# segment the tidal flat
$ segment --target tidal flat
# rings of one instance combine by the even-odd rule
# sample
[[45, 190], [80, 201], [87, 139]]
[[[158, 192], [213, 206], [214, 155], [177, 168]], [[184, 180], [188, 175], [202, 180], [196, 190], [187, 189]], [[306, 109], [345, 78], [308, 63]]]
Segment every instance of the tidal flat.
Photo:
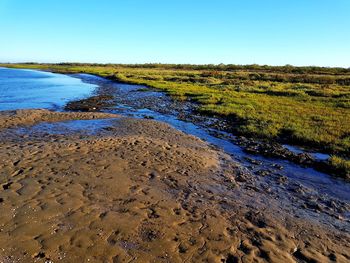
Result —
[[[133, 260], [137, 262], [204, 262], [298, 262], [303, 261], [326, 262], [330, 261], [345, 262], [349, 261], [349, 218], [343, 218], [334, 210], [349, 210], [349, 203], [333, 201], [332, 208], [326, 208], [318, 197], [308, 198], [304, 207], [298, 207], [299, 203], [278, 192], [242, 167], [227, 154], [214, 148], [198, 138], [184, 134], [165, 124], [151, 120], [143, 120], [96, 113], [83, 113], [77, 114], [54, 113], [44, 110], [22, 110], [22, 111], [0, 114], [1, 123], [6, 123], [6, 128], [0, 131], [1, 184], [0, 259], [4, 262], [121, 262]], [[62, 129], [59, 121], [70, 119], [74, 127], [74, 119], [84, 117], [86, 126], [79, 124], [80, 129]], [[93, 130], [89, 133], [89, 118], [95, 123], [101, 117], [104, 124], [100, 131]], [[294, 185], [295, 197], [310, 190], [300, 185]], [[44, 120], [47, 129], [33, 127], [33, 115], [37, 126]]]
[[333, 155], [329, 159], [330, 171], [339, 176], [346, 178], [350, 176], [350, 163], [349, 159], [350, 149], [350, 70], [342, 68], [300, 67], [287, 66], [279, 67], [252, 65], [245, 66], [233, 65], [169, 65], [155, 64], [131, 65], [73, 64], [69, 63], [55, 64], [32, 64], [6, 64], [2, 66], [45, 70], [63, 73], [85, 73], [97, 75], [126, 83], [145, 85], [165, 92], [178, 100], [190, 100], [195, 102], [200, 106], [196, 109], [201, 113], [225, 119], [228, 125], [225, 130], [235, 134], [292, 144], [304, 147], [309, 147]]
[[[166, 96], [158, 89], [125, 83], [81, 73], [81, 69], [70, 76], [76, 83], [92, 85], [89, 94], [74, 94], [74, 98], [54, 97], [65, 102], [61, 104], [45, 104], [47, 109], [4, 110], [0, 112], [0, 156], [1, 160], [0, 191], [0, 262], [128, 262], [333, 262], [348, 262], [350, 258], [350, 207], [349, 184], [345, 180], [317, 171], [303, 163], [275, 156], [267, 156], [253, 150], [260, 149], [248, 141], [255, 137], [235, 136], [226, 128], [233, 124], [216, 116], [203, 115], [200, 102]], [[305, 156], [321, 161], [329, 157], [310, 151]], [[287, 147], [296, 154], [305, 154], [305, 149]]]

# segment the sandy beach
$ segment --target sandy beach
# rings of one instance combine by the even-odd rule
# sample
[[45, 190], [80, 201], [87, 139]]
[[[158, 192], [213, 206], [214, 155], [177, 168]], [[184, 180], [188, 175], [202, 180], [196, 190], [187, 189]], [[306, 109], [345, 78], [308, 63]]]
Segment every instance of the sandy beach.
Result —
[[[333, 262], [350, 262], [349, 233], [326, 227], [315, 221], [297, 218], [273, 198], [254, 187], [253, 176], [246, 172], [227, 155], [193, 136], [187, 135], [165, 124], [151, 120], [141, 120], [100, 113], [62, 113], [43, 110], [23, 110], [0, 113], [0, 160], [0, 186], [0, 262]], [[90, 135], [74, 132], [63, 135], [44, 133], [34, 130], [29, 136], [14, 132], [20, 127], [31, 130], [31, 125], [46, 122], [80, 119], [101, 119], [112, 118], [109, 127], [103, 129], [97, 134]]]

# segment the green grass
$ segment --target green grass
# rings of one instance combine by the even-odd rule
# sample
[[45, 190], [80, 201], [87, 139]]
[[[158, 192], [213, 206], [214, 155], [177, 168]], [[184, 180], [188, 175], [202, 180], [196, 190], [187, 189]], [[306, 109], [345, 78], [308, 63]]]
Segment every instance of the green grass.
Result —
[[338, 173], [343, 175], [343, 177], [350, 179], [350, 161], [336, 156], [332, 156], [329, 161], [331, 163], [332, 167], [334, 167]]
[[[271, 139], [282, 139], [294, 144], [310, 146], [338, 156], [342, 156], [345, 163], [350, 153], [350, 70], [338, 68], [296, 67], [289, 66], [283, 67], [273, 67], [252, 65], [248, 66], [220, 65], [216, 66], [210, 65], [201, 66], [191, 65], [162, 65], [158, 64], [140, 65], [128, 65], [50, 64], [12, 64], [4, 66], [22, 68], [45, 69], [63, 73], [88, 73], [110, 78], [129, 83], [146, 85], [166, 92], [178, 100], [191, 100], [198, 103], [202, 112], [208, 114], [221, 116], [232, 121], [232, 128], [237, 133], [252, 136]], [[342, 162], [332, 160], [335, 165]], [[345, 165], [345, 169], [349, 169], [349, 165]]]

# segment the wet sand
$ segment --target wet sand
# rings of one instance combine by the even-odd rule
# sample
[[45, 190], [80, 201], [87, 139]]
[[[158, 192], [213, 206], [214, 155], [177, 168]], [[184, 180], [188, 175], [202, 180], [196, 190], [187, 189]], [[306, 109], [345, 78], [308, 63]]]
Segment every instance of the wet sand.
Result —
[[[121, 118], [113, 114], [95, 113], [62, 113], [43, 110], [0, 112], [0, 262], [210, 262], [350, 262], [350, 239], [346, 223], [343, 231], [329, 227], [314, 219], [296, 218], [288, 206], [282, 207], [279, 201], [257, 188], [253, 176], [244, 170], [227, 155], [196, 138], [178, 131], [165, 124], [156, 121]], [[95, 119], [99, 118], [116, 118], [99, 134], [90, 135], [74, 132], [65, 135], [45, 134], [33, 132], [28, 136], [18, 135], [12, 128], [33, 125], [37, 123], [79, 119]]]
[[35, 110], [24, 110], [4, 111], [0, 111], [0, 129], [11, 128], [19, 126], [29, 125], [33, 125], [42, 122], [54, 122], [72, 120], [78, 120], [99, 119], [108, 118], [119, 117], [119, 115], [106, 113], [99, 113], [95, 112], [93, 113], [71, 112], [59, 112], [51, 111], [43, 109], [37, 109]]

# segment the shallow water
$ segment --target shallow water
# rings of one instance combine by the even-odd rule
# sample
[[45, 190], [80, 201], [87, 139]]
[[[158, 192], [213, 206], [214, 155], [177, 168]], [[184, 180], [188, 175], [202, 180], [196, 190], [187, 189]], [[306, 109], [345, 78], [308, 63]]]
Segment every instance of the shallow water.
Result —
[[28, 109], [33, 108], [43, 108], [57, 110], [61, 109], [68, 101], [88, 96], [96, 87], [95, 85], [82, 82], [80, 79], [70, 77], [65, 75], [31, 70], [20, 70], [16, 69], [0, 68], [0, 110]]
[[[270, 170], [272, 175], [262, 179], [266, 185], [273, 188], [274, 193], [280, 198], [286, 198], [292, 200], [298, 195], [298, 199], [294, 202], [308, 202], [316, 197], [318, 198], [318, 202], [325, 204], [334, 200], [338, 201], [338, 207], [343, 206], [343, 202], [350, 203], [350, 184], [340, 179], [338, 179], [310, 168], [304, 168], [288, 161], [272, 158], [266, 158], [261, 156], [245, 153], [239, 146], [234, 144], [230, 139], [231, 135], [223, 133], [214, 129], [205, 128], [186, 121], [179, 120], [175, 111], [174, 114], [164, 113], [161, 109], [170, 105], [171, 101], [164, 93], [153, 91], [138, 91], [141, 87], [136, 85], [122, 84], [98, 77], [90, 75], [82, 74], [76, 75], [79, 79], [68, 76], [58, 75], [51, 78], [63, 79], [67, 84], [67, 88], [62, 81], [59, 89], [71, 89], [71, 83], [76, 83], [76, 89], [80, 86], [87, 90], [87, 95], [94, 89], [93, 94], [99, 94], [103, 89], [103, 92], [107, 91], [119, 98], [117, 105], [107, 111], [127, 116], [141, 118], [150, 118], [167, 123], [179, 130], [198, 137], [223, 150], [230, 155], [252, 173], [256, 173], [263, 170]], [[76, 132], [97, 135], [112, 124], [113, 120], [76, 120], [67, 122], [53, 123], [42, 123], [30, 128], [22, 128], [16, 131], [22, 134], [33, 132], [35, 133], [39, 132], [51, 134], [64, 134], [70, 132]], [[54, 96], [51, 102], [48, 97], [41, 105], [49, 109], [52, 104], [57, 105], [57, 96]], [[23, 104], [20, 99], [13, 98], [12, 108], [25, 106], [30, 107], [30, 102]], [[287, 184], [280, 185], [275, 179], [281, 176], [289, 178]], [[59, 108], [63, 106], [64, 102], [76, 96], [84, 96], [83, 92], [79, 94], [73, 92], [71, 97], [66, 96], [66, 100], [61, 101]], [[246, 159], [249, 158], [262, 162], [258, 165], [253, 165]], [[297, 194], [290, 189], [301, 187], [303, 194]], [[158, 104], [157, 110], [147, 104], [148, 101]], [[341, 217], [350, 218], [349, 212], [344, 212]], [[50, 84], [48, 88], [43, 84], [43, 90], [54, 87]], [[284, 167], [280, 170], [275, 168], [276, 164]], [[35, 92], [35, 96], [40, 96], [40, 89]], [[31, 74], [38, 74], [40, 77], [41, 72], [31, 72]], [[17, 87], [18, 90], [23, 89], [26, 85]], [[301, 151], [300, 149], [289, 147], [295, 151]], [[30, 78], [24, 82], [31, 82]], [[320, 154], [320, 158], [327, 158]], [[53, 75], [57, 75], [50, 73], [43, 73]], [[38, 80], [34, 78], [34, 83]], [[224, 136], [216, 136], [221, 134]]]

